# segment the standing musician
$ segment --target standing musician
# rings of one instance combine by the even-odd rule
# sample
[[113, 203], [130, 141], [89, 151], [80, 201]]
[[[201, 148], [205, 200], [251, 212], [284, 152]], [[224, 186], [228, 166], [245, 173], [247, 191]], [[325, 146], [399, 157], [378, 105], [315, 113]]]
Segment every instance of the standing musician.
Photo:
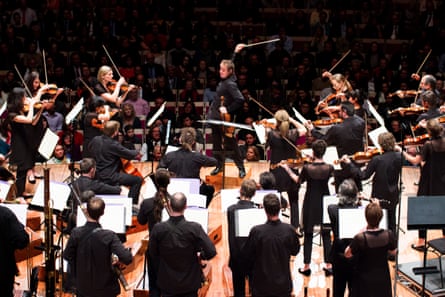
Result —
[[[163, 168], [156, 169], [155, 180], [157, 191], [153, 197], [143, 200], [140, 207], [137, 217], [139, 224], [143, 225], [148, 224], [148, 228], [149, 234], [151, 234], [153, 227], [158, 223], [162, 221], [162, 213], [164, 208], [168, 207], [168, 204], [171, 197], [167, 191], [167, 188], [170, 182], [170, 175], [169, 171]], [[156, 283], [156, 273], [153, 266], [153, 259], [150, 259], [149, 250], [148, 248], [145, 255], [146, 259], [147, 269], [149, 280], [149, 288], [150, 296], [155, 297], [160, 297], [160, 291]]]
[[121, 172], [122, 166], [122, 159], [127, 160], [140, 159], [141, 155], [135, 150], [130, 150], [121, 145], [116, 139], [118, 135], [120, 127], [119, 122], [111, 120], [105, 123], [103, 131], [103, 135], [97, 136], [92, 139], [89, 145], [89, 149], [97, 163], [97, 179], [111, 185], [124, 185], [130, 187], [128, 197], [133, 198], [133, 204], [138, 204], [140, 190], [144, 179], [138, 176]]
[[[420, 154], [413, 156], [404, 151], [403, 154], [404, 158], [414, 165], [419, 164], [421, 165], [421, 172], [417, 195], [419, 196], [438, 195], [445, 195], [445, 183], [441, 181], [445, 180], [445, 138], [443, 134], [444, 129], [437, 119], [432, 119], [427, 122], [426, 128], [431, 139], [426, 142], [421, 149]], [[419, 230], [419, 237], [416, 244], [412, 244], [412, 248], [423, 252], [427, 233], [426, 230]], [[445, 237], [445, 231], [443, 228], [442, 233]]]
[[102, 229], [99, 220], [104, 213], [105, 207], [105, 203], [101, 198], [93, 197], [87, 203], [87, 221], [84, 226], [78, 227], [72, 230], [70, 237], [63, 255], [64, 259], [67, 260], [73, 269], [76, 287], [76, 291], [77, 296], [116, 296], [120, 294], [120, 287], [118, 281], [118, 276], [114, 273], [112, 265], [116, 265], [111, 260], [113, 254], [117, 255], [119, 261], [127, 265], [131, 263], [133, 258], [131, 252], [125, 248], [117, 236], [113, 231]]
[[[287, 192], [290, 201], [291, 219], [291, 223], [295, 228], [299, 228], [299, 218], [298, 195], [299, 187], [289, 176], [285, 170], [281, 167], [279, 165], [282, 160], [295, 159], [297, 156], [296, 146], [290, 144], [295, 144], [298, 138], [306, 134], [306, 128], [301, 124], [289, 116], [289, 114], [283, 109], [277, 111], [274, 116], [276, 123], [276, 127], [267, 133], [266, 147], [269, 147], [271, 151], [270, 162], [271, 165], [270, 170], [275, 177], [276, 183], [276, 189], [281, 192]], [[290, 124], [294, 125], [295, 128], [290, 129]]]
[[[177, 177], [182, 178], [193, 178], [200, 179], [200, 171], [202, 167], [216, 166], [219, 162], [214, 158], [193, 151], [196, 143], [196, 130], [191, 127], [181, 129], [180, 139], [181, 149], [165, 154], [159, 163], [158, 168], [166, 168]], [[207, 199], [207, 208], [213, 196], [214, 190], [213, 186], [202, 183], [200, 189], [200, 194], [206, 195]]]
[[[341, 103], [340, 116], [343, 120], [343, 122], [330, 128], [325, 135], [314, 129], [312, 123], [308, 121], [307, 126], [309, 133], [313, 135], [316, 139], [322, 139], [326, 141], [328, 145], [332, 145], [336, 146], [338, 156], [349, 155], [353, 155], [353, 154], [364, 150], [364, 143], [365, 123], [363, 119], [354, 114], [355, 110], [353, 104], [347, 101]], [[343, 170], [336, 170], [334, 174], [336, 189], [338, 189], [339, 184], [345, 179], [350, 177], [349, 173], [348, 173]], [[361, 189], [361, 183], [359, 179], [357, 182], [357, 186]]]
[[378, 136], [378, 142], [383, 151], [383, 154], [373, 157], [367, 165], [365, 169], [362, 171], [353, 164], [347, 156], [342, 158], [348, 165], [350, 164], [355, 169], [362, 180], [368, 179], [373, 175], [371, 197], [386, 200], [389, 202], [380, 202], [381, 206], [388, 210], [388, 228], [396, 235], [396, 207], [399, 201], [400, 188], [399, 187], [399, 181], [402, 165], [401, 153], [395, 150], [395, 138], [391, 132], [384, 132]]
[[318, 112], [322, 109], [330, 105], [337, 105], [341, 101], [345, 101], [345, 94], [353, 90], [351, 85], [344, 75], [339, 73], [335, 74], [331, 74], [330, 72], [326, 71], [321, 76], [325, 78], [329, 78], [331, 85], [331, 87], [322, 90], [320, 96], [321, 99], [316, 108]]
[[333, 166], [324, 162], [323, 157], [326, 151], [326, 142], [322, 140], [317, 140], [312, 144], [313, 158], [311, 163], [303, 165], [300, 175], [299, 177], [290, 169], [286, 163], [279, 164], [285, 169], [289, 175], [297, 184], [301, 184], [307, 181], [306, 191], [303, 204], [303, 217], [304, 239], [304, 268], [297, 271], [308, 277], [311, 273], [310, 265], [312, 252], [313, 230], [315, 225], [321, 225], [321, 235], [323, 242], [323, 252], [326, 265], [323, 269], [326, 276], [332, 275], [332, 268], [329, 254], [331, 249], [330, 229], [323, 225], [322, 219], [323, 207], [323, 197], [330, 194], [328, 184], [329, 180], [332, 175], [334, 170]]
[[0, 270], [0, 296], [9, 297], [13, 297], [14, 279], [18, 271], [15, 258], [15, 250], [22, 249], [26, 247], [29, 243], [29, 236], [24, 227], [18, 220], [15, 214], [8, 208], [0, 206], [0, 262], [2, 267]]
[[[234, 58], [236, 54], [244, 48], [245, 44], [237, 44], [232, 60], [222, 60], [220, 64], [220, 68], [219, 72], [221, 80], [217, 86], [215, 99], [212, 101], [207, 118], [210, 120], [218, 120], [233, 121], [234, 116], [243, 105], [244, 98], [237, 86], [236, 81]], [[232, 151], [234, 161], [239, 170], [239, 177], [244, 178], [246, 174], [242, 158], [235, 138], [232, 132], [224, 131], [226, 127], [217, 125], [211, 125], [212, 130], [213, 148], [214, 154], [218, 161], [218, 165], [211, 173], [211, 175], [215, 175], [223, 170], [224, 163], [222, 150]], [[223, 106], [221, 100], [222, 96], [224, 99]]]
[[43, 134], [36, 132], [43, 131], [43, 126], [40, 120], [44, 107], [49, 103], [42, 101], [40, 110], [36, 111], [35, 107], [36, 103], [40, 102], [40, 98], [46, 89], [43, 87], [38, 90], [36, 97], [32, 98], [25, 97], [25, 90], [22, 88], [15, 88], [9, 93], [7, 101], [8, 116], [11, 123], [11, 151], [10, 164], [17, 165], [16, 185], [18, 195], [22, 195], [25, 191], [26, 179], [31, 183], [35, 183], [33, 168], [36, 160], [39, 143]]
[[[111, 107], [115, 108], [119, 108], [125, 99], [128, 92], [134, 87], [131, 85], [127, 85], [124, 77], [121, 76], [117, 82], [113, 81], [113, 71], [111, 67], [104, 65], [99, 68], [97, 75], [98, 82], [94, 88], [94, 93], [99, 96], [105, 101], [110, 104]], [[121, 88], [124, 91], [121, 95]]]
[[[419, 87], [420, 94], [426, 91], [432, 91], [439, 97], [440, 93], [439, 92], [436, 88], [437, 81], [435, 77], [434, 76], [429, 74], [425, 75], [421, 78], [418, 74], [414, 73], [410, 76], [416, 80], [420, 80]], [[416, 100], [415, 105], [422, 106], [422, 100], [419, 95]]]
[[430, 90], [429, 90], [422, 92], [419, 96], [419, 97], [422, 103], [423, 107], [427, 108], [427, 111], [424, 113], [419, 115], [416, 121], [420, 127], [424, 128], [426, 126], [426, 122], [431, 119], [436, 118], [441, 116], [441, 114], [439, 110], [439, 98], [434, 91]]

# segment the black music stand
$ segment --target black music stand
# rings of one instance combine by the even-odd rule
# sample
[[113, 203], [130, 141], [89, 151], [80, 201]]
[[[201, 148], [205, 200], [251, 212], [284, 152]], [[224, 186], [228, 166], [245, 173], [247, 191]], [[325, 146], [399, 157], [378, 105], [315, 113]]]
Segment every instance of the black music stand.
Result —
[[[442, 213], [445, 209], [445, 196], [420, 196], [416, 197], [408, 197], [407, 230], [430, 229], [440, 229], [445, 227], [445, 218]], [[426, 266], [427, 254], [427, 241], [425, 237], [423, 261], [422, 267], [417, 267], [413, 268], [413, 272], [417, 275], [422, 274], [422, 291], [421, 296], [425, 296], [425, 282], [426, 274], [439, 273], [439, 271], [436, 266]]]

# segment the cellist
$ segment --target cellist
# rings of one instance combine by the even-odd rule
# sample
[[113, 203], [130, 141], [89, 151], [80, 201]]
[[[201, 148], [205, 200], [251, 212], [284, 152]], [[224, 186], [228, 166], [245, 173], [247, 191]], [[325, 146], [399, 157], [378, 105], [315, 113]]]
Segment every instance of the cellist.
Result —
[[[216, 91], [216, 95], [210, 107], [207, 118], [210, 120], [214, 120], [233, 121], [233, 117], [237, 112], [243, 106], [244, 98], [239, 89], [236, 83], [235, 66], [233, 61], [236, 54], [246, 46], [245, 44], [237, 44], [232, 60], [221, 60], [219, 72], [221, 80], [218, 85]], [[224, 162], [222, 150], [230, 151], [233, 152], [233, 159], [239, 170], [239, 177], [244, 178], [246, 174], [241, 156], [235, 137], [232, 133], [226, 133], [224, 126], [216, 125], [211, 125], [212, 131], [214, 156], [218, 161], [218, 165], [211, 173], [211, 175], [215, 175], [223, 170]], [[223, 104], [221, 104], [221, 98], [223, 98]]]

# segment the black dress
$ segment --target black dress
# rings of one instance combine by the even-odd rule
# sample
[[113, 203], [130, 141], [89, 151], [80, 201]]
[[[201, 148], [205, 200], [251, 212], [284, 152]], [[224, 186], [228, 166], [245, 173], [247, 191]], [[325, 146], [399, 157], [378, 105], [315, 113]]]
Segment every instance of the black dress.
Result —
[[351, 243], [350, 247], [353, 254], [358, 256], [356, 280], [353, 281], [352, 297], [392, 297], [391, 281], [387, 258], [388, 251], [396, 249], [395, 240], [392, 232], [387, 230], [378, 230], [376, 231], [367, 231], [357, 234]]

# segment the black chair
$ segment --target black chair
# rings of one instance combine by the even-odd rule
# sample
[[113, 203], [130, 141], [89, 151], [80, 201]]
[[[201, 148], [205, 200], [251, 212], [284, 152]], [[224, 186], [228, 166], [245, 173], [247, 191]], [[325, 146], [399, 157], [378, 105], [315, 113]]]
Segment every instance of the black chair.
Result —
[[442, 267], [442, 257], [445, 253], [445, 238], [439, 238], [435, 239], [428, 241], [428, 247], [430, 247], [432, 248], [434, 253], [438, 254], [439, 269], [440, 271], [441, 286], [443, 289], [444, 285], [443, 275], [442, 272], [443, 272]]

